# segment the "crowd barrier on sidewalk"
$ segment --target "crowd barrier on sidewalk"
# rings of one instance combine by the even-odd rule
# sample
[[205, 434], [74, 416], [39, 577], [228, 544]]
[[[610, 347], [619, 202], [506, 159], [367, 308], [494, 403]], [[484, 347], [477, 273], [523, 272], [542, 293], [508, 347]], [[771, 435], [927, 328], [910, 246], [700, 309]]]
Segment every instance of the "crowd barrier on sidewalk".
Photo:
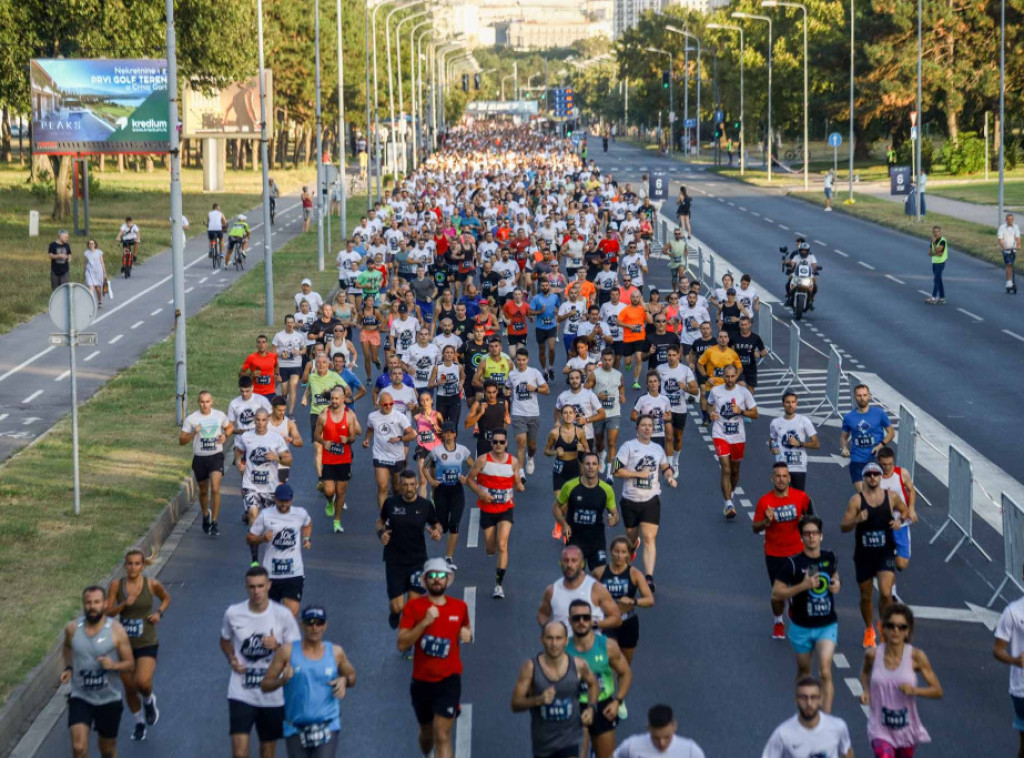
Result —
[[781, 361], [775, 353], [773, 341], [773, 326], [774, 322], [773, 309], [771, 304], [761, 301], [756, 321], [757, 332], [770, 356], [775, 358]]
[[987, 604], [987, 608], [992, 606], [1008, 582], [1012, 582], [1020, 592], [1024, 592], [1024, 526], [1024, 510], [1009, 496], [1003, 493], [1001, 497], [1004, 552], [1004, 577]]
[[840, 392], [842, 376], [842, 357], [833, 344], [830, 348], [827, 370], [825, 395], [821, 402], [811, 411], [811, 415], [815, 415], [823, 406], [828, 405], [828, 412], [819, 423], [823, 423], [832, 417], [841, 418], [839, 405], [840, 401]]
[[776, 382], [781, 385], [783, 381], [788, 380], [782, 388], [782, 393], [795, 383], [800, 384], [806, 391], [811, 391], [799, 376], [801, 338], [801, 331], [799, 326], [794, 321], [787, 324], [790, 332], [788, 358], [785, 371]]
[[906, 472], [911, 481], [915, 481], [916, 471], [916, 447], [917, 441], [916, 416], [901, 403], [899, 411], [899, 419], [896, 458], [896, 465]]
[[952, 550], [945, 559], [948, 563], [966, 540], [975, 546], [988, 561], [993, 560], [973, 537], [973, 491], [974, 481], [971, 461], [952, 444], [949, 448], [948, 490], [948, 510], [946, 520], [928, 543], [933, 544], [950, 523], [961, 532], [961, 536]]

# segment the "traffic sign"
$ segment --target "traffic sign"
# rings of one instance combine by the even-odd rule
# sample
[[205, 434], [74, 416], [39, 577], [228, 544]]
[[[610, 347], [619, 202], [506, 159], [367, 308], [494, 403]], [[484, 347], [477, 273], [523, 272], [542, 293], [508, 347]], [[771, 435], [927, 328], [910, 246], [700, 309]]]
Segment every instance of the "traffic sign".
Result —
[[916, 128], [917, 122], [917, 117], [918, 115], [917, 111], [911, 111], [910, 116], [911, 126]]
[[828, 145], [834, 148], [838, 148], [842, 143], [842, 135], [838, 132], [833, 132], [829, 134], [827, 139]]
[[697, 126], [697, 121], [695, 118], [691, 118], [684, 121], [684, 126], [687, 128], [693, 128]]
[[676, 115], [674, 111], [670, 112], [669, 111], [668, 117], [669, 123], [674, 123], [676, 120]]
[[97, 311], [97, 302], [90, 288], [81, 283], [68, 283], [57, 287], [53, 292], [49, 301], [49, 315], [51, 320], [58, 329], [65, 333], [70, 331], [71, 321], [69, 317], [69, 307], [73, 312], [73, 321], [75, 330], [86, 328], [94, 321]]
[[910, 138], [912, 141], [918, 139], [918, 126], [912, 126], [911, 129]]
[[[76, 335], [75, 344], [81, 346], [95, 346], [97, 343], [97, 333], [84, 333], [80, 332]], [[70, 339], [68, 334], [59, 332], [57, 333], [50, 333], [49, 338], [49, 344], [56, 346], [70, 345]]]
[[668, 188], [669, 182], [665, 172], [652, 172], [649, 181], [649, 195], [652, 200], [665, 200], [668, 196]]
[[714, 122], [719, 123], [724, 122], [724, 110], [719, 109], [714, 112]]

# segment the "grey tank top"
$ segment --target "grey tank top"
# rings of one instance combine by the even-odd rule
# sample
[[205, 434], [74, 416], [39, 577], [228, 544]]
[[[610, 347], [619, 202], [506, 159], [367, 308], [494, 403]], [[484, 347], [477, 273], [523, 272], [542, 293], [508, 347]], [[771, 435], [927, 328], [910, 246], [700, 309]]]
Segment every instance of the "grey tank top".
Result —
[[531, 691], [535, 695], [539, 695], [550, 687], [555, 687], [555, 697], [552, 703], [530, 709], [533, 756], [549, 756], [579, 745], [582, 736], [581, 732], [582, 726], [579, 709], [580, 681], [574, 658], [569, 655], [569, 663], [566, 674], [556, 682], [552, 681], [545, 675], [541, 666], [541, 655], [535, 657]]
[[98, 633], [90, 637], [85, 631], [85, 619], [79, 620], [72, 639], [73, 665], [71, 688], [71, 697], [79, 699], [93, 705], [102, 705], [113, 702], [120, 701], [122, 696], [120, 678], [117, 672], [105, 671], [97, 659], [103, 655], [119, 661], [113, 637], [113, 619], [107, 617]]

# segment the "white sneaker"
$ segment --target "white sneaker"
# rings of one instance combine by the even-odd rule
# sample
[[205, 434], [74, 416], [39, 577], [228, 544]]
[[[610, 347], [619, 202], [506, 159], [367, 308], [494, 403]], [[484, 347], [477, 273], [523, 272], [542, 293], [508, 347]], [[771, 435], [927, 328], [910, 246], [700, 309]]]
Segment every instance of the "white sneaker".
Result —
[[532, 475], [535, 471], [535, 463], [533, 457], [528, 457], [526, 461], [525, 468], [525, 473], [528, 475]]
[[502, 586], [496, 584], [493, 591], [492, 597], [495, 599], [505, 599], [505, 594]]

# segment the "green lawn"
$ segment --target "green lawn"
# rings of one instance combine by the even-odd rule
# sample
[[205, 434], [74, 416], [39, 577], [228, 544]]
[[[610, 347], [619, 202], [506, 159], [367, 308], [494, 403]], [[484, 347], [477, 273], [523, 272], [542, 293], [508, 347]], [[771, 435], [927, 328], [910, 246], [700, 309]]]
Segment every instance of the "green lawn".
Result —
[[[53, 430], [0, 467], [0, 575], [4, 576], [0, 627], [5, 653], [0, 659], [0, 704], [52, 647], [62, 626], [79, 610], [81, 588], [106, 576], [119, 563], [124, 550], [143, 534], [189, 473], [190, 447], [178, 447], [174, 411], [173, 340], [165, 340], [146, 351], [137, 364], [120, 373], [80, 408], [82, 511], [80, 517], [73, 516], [70, 418], [57, 423]], [[263, 268], [260, 264], [188, 321], [189, 395], [193, 409], [199, 388], [212, 390], [217, 408], [224, 410], [237, 392], [237, 369], [253, 347], [256, 335], [265, 329]], [[334, 286], [333, 266], [319, 274], [315, 269], [316, 232], [312, 231], [287, 244], [274, 254], [276, 312], [282, 316], [292, 309], [295, 283], [308, 276], [317, 290], [325, 294]], [[350, 201], [349, 218], [358, 221], [359, 201]], [[125, 424], [124, 409], [132, 408], [131, 423]], [[224, 331], [226, 322], [239, 327]]]
[[[981, 204], [998, 205], [998, 185], [994, 180], [989, 182], [969, 183], [958, 185], [935, 186], [929, 185], [926, 193], [947, 198]], [[1024, 180], [1017, 179], [1013, 181], [1005, 181], [1004, 186], [1004, 206], [1024, 207]]]
[[[0, 267], [8, 284], [0, 291], [0, 334], [45, 310], [50, 294], [46, 249], [60, 228], [73, 229], [72, 218], [57, 223], [50, 219], [53, 198], [44, 194], [34, 194], [27, 183], [27, 169], [4, 165], [0, 170]], [[159, 168], [152, 173], [118, 172], [109, 168], [102, 174], [93, 166], [92, 175], [99, 180], [99, 190], [90, 196], [91, 233], [105, 253], [108, 273], [117, 274], [121, 251], [117, 249], [116, 234], [126, 215], [131, 215], [142, 233], [141, 258], [170, 246], [169, 197], [169, 174]], [[182, 169], [183, 213], [191, 221], [191, 235], [204, 233], [206, 215], [215, 201], [228, 216], [257, 205], [261, 194], [261, 173], [257, 171], [228, 171], [226, 178], [227, 192], [211, 194], [202, 193], [202, 175], [199, 169]], [[283, 192], [296, 190], [304, 182], [315, 181], [315, 167], [275, 171], [274, 176]], [[72, 237], [72, 281], [83, 281], [85, 237]], [[40, 236], [35, 238], [28, 237], [28, 218], [30, 209], [40, 211]]]

